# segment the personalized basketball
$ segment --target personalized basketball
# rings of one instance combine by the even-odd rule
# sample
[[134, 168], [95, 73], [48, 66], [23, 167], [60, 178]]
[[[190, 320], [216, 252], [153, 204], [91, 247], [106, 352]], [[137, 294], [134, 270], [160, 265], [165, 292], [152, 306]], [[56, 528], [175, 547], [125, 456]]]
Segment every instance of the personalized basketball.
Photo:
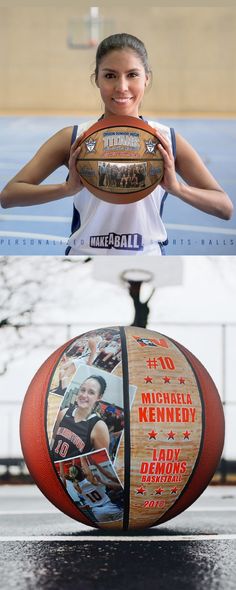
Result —
[[111, 117], [98, 121], [87, 130], [81, 140], [81, 150], [77, 165], [77, 169], [84, 185], [97, 197], [105, 201], [115, 204], [121, 204], [132, 203], [146, 197], [161, 182], [163, 175], [163, 159], [158, 147], [159, 141], [155, 134], [155, 130], [143, 120], [128, 116], [122, 117]]
[[88, 525], [104, 529], [127, 530], [155, 526], [176, 516], [192, 504], [208, 485], [219, 463], [224, 439], [224, 416], [219, 395], [212, 379], [198, 359], [182, 345], [169, 337], [151, 330], [134, 327], [110, 327], [83, 334], [64, 344], [47, 359], [38, 371], [30, 384], [23, 403], [20, 425], [21, 441], [26, 464], [37, 485], [49, 500], [69, 516]]

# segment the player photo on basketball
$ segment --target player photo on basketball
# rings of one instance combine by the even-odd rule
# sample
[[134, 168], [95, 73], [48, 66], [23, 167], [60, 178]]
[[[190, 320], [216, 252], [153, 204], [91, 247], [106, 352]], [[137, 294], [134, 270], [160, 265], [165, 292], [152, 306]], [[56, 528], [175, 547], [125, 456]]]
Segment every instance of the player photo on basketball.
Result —
[[[85, 365], [79, 366], [66, 391], [61, 404], [57, 403], [61, 398], [49, 392], [48, 397], [48, 417], [47, 432], [53, 461], [71, 458], [99, 449], [106, 449], [114, 461], [124, 426], [123, 389], [123, 380], [120, 376], [108, 373], [96, 367], [89, 367]], [[129, 385], [130, 404], [137, 389], [134, 385]]]
[[94, 361], [93, 362], [93, 366], [101, 368], [107, 371], [112, 372], [115, 368], [121, 361], [121, 341], [120, 334], [119, 330], [116, 329], [107, 331], [104, 333], [104, 337], [102, 341], [99, 346], [99, 352]]
[[109, 458], [107, 451], [104, 449], [80, 457], [72, 460], [64, 460], [55, 463], [56, 470], [67, 492], [75, 504], [84, 515], [90, 518], [94, 522], [104, 523], [123, 519], [123, 488], [113, 467]]
[[120, 333], [118, 328], [113, 328], [109, 329], [99, 329], [83, 335], [75, 340], [62, 356], [59, 362], [51, 383], [50, 392], [56, 395], [64, 396], [67, 388], [78, 367], [83, 364], [90, 366], [96, 366], [110, 372], [112, 372], [117, 365], [121, 360], [121, 354]]

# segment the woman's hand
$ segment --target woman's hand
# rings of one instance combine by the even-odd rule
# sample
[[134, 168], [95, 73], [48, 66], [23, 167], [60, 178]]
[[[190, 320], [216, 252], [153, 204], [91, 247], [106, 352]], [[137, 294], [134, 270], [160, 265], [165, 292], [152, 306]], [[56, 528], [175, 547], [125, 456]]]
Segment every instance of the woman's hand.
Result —
[[163, 158], [164, 162], [164, 175], [162, 180], [160, 184], [163, 189], [168, 192], [172, 194], [178, 194], [180, 186], [180, 184], [177, 179], [176, 175], [175, 166], [175, 162], [170, 143], [159, 131], [155, 130], [155, 135], [159, 141], [158, 148]]
[[66, 184], [67, 189], [66, 190], [67, 194], [73, 195], [79, 192], [83, 189], [83, 184], [79, 175], [76, 167], [76, 163], [79, 157], [81, 149], [81, 142], [83, 138], [84, 133], [79, 136], [71, 146], [69, 160], [68, 164], [69, 168], [69, 175]]
[[[176, 133], [176, 159], [174, 159], [171, 147], [168, 141], [157, 129], [155, 132], [156, 136], [159, 141], [158, 148], [163, 157], [164, 163], [164, 174], [161, 185], [164, 190], [177, 197], [183, 201], [204, 212], [226, 220], [230, 219], [233, 211], [233, 206], [231, 200], [206, 167], [201, 158], [191, 145], [180, 135]], [[180, 181], [177, 180], [176, 172], [180, 177]]]
[[[1, 196], [1, 204], [3, 208], [19, 206], [27, 206], [46, 203], [71, 196], [81, 190], [82, 186], [76, 167], [76, 160], [80, 151], [79, 142], [82, 136], [71, 145], [71, 136], [73, 129], [71, 126], [62, 129], [47, 140], [39, 149], [30, 161], [13, 177], [2, 191]], [[69, 161], [69, 175], [68, 180], [62, 183], [52, 184], [47, 183], [43, 185], [43, 181], [61, 166], [68, 166]]]

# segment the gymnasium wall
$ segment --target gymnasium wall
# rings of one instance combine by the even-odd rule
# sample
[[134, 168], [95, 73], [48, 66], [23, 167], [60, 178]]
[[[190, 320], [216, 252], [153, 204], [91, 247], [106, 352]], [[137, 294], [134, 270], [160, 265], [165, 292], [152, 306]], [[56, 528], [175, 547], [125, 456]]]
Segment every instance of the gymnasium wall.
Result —
[[[146, 96], [144, 104], [145, 112], [152, 113], [211, 115], [217, 114], [233, 116], [236, 111], [236, 8], [231, 6], [186, 7], [140, 6], [117, 6], [110, 3], [106, 6], [100, 6], [101, 15], [114, 23], [107, 26], [107, 33], [125, 31], [140, 36], [147, 46], [153, 74], [153, 83]], [[68, 24], [71, 17], [81, 17], [89, 11], [86, 4], [77, 0], [69, 0], [65, 2], [31, 2], [15, 0], [4, 2], [0, 0], [0, 74], [1, 78], [0, 105], [0, 113], [59, 112], [76, 111], [82, 115], [89, 112], [100, 112], [102, 109], [98, 91], [90, 81], [90, 75], [94, 69], [95, 49], [83, 50], [69, 49], [67, 45]]]

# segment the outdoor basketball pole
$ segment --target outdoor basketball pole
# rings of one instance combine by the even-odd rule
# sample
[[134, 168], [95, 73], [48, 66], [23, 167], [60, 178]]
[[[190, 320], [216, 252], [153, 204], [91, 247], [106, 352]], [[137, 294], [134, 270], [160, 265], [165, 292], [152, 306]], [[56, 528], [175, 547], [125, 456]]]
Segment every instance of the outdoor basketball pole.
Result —
[[156, 288], [153, 288], [152, 292], [147, 301], [141, 303], [140, 296], [140, 291], [142, 282], [130, 281], [129, 293], [133, 300], [135, 309], [135, 315], [133, 323], [130, 325], [139, 327], [146, 328], [148, 320], [149, 312], [150, 310], [148, 304]]
[[133, 321], [131, 325], [139, 327], [146, 328], [150, 311], [149, 306], [150, 301], [156, 290], [164, 287], [181, 286], [183, 283], [183, 261], [180, 257], [173, 260], [172, 257], [164, 259], [161, 257], [154, 261], [152, 257], [145, 256], [141, 258], [132, 256], [132, 261], [129, 256], [115, 256], [110, 267], [105, 266], [102, 257], [87, 258], [86, 261], [93, 260], [93, 266], [92, 275], [95, 280], [108, 282], [126, 288], [133, 302], [135, 312]]
[[129, 285], [128, 289], [131, 298], [132, 298], [135, 310], [134, 322], [130, 325], [139, 327], [146, 328], [148, 320], [150, 310], [148, 304], [155, 291], [155, 287], [153, 287], [151, 293], [146, 301], [142, 302], [140, 297], [141, 295], [141, 288], [143, 283], [152, 281], [153, 277], [152, 273], [148, 271], [136, 271], [136, 279], [133, 276], [134, 271], [130, 270], [125, 270], [121, 275], [121, 279]]

